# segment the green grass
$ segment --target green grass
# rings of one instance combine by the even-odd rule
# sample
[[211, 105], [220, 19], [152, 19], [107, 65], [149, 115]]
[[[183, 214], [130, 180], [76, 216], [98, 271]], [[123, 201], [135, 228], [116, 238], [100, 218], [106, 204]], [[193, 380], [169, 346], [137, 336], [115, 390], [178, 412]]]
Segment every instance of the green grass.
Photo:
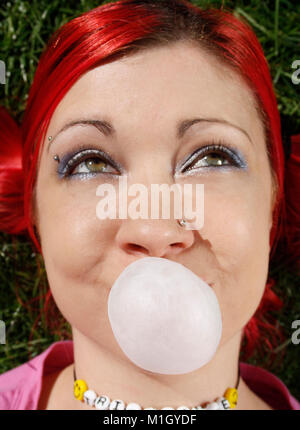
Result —
[[[31, 330], [44, 303], [39, 299], [40, 291], [45, 293], [48, 287], [46, 274], [41, 256], [35, 254], [35, 249], [26, 236], [12, 237], [2, 233], [0, 237], [0, 320], [6, 321], [6, 345], [0, 345], [0, 373], [15, 367], [45, 350], [52, 342], [60, 340], [60, 335], [51, 333], [42, 315], [33, 333], [31, 343], [29, 339]], [[42, 49], [52, 33], [64, 23], [83, 12], [106, 2], [87, 0], [50, 1], [43, 0], [25, 1], [18, 0], [7, 2], [0, 10], [0, 59], [5, 61], [7, 69], [7, 85], [0, 85], [0, 105], [6, 106], [19, 122], [22, 118], [28, 92]], [[283, 136], [300, 133], [300, 87], [292, 84], [291, 75], [294, 71], [291, 67], [293, 61], [300, 58], [300, 3], [286, 0], [258, 1], [209, 1], [205, 0], [192, 2], [203, 7], [211, 5], [219, 8], [222, 4], [236, 14], [249, 22], [259, 38], [269, 62], [282, 122]], [[256, 355], [248, 362], [270, 369], [286, 383], [292, 394], [300, 400], [300, 345], [291, 344], [292, 321], [300, 319], [300, 296], [299, 279], [293, 270], [281, 261], [275, 260], [270, 264], [270, 271], [276, 280], [276, 291], [284, 300], [285, 306], [276, 316], [279, 324], [285, 332], [286, 340], [278, 349], [277, 358], [271, 367], [267, 358]], [[34, 312], [30, 311], [22, 304], [34, 299]], [[70, 331], [70, 326], [66, 322], [62, 329], [65, 337]]]

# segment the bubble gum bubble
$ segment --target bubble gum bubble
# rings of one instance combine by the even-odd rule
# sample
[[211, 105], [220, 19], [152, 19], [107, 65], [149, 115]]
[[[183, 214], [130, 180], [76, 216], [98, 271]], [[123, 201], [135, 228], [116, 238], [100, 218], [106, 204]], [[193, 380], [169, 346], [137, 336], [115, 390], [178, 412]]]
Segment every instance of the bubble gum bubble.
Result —
[[161, 374], [184, 374], [199, 369], [210, 361], [214, 355], [220, 342], [222, 331], [222, 321], [220, 307], [216, 296], [212, 288], [193, 272], [182, 265], [164, 258], [146, 257], [135, 261], [126, 267], [112, 286], [108, 301], [108, 314], [113, 333], [120, 347], [128, 358], [137, 366], [148, 371]]

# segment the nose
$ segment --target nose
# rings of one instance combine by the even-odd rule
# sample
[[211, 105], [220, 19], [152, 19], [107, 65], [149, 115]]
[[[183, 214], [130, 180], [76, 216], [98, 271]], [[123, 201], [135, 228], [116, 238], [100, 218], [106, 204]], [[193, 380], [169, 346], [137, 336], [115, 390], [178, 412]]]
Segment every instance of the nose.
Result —
[[182, 252], [192, 246], [194, 242], [194, 234], [192, 230], [187, 230], [183, 227], [179, 225], [176, 219], [171, 220], [171, 219], [146, 220], [142, 219], [128, 219], [123, 222], [117, 234], [116, 238], [118, 246], [125, 252], [131, 255], [135, 255], [157, 257], [167, 257], [176, 255]]

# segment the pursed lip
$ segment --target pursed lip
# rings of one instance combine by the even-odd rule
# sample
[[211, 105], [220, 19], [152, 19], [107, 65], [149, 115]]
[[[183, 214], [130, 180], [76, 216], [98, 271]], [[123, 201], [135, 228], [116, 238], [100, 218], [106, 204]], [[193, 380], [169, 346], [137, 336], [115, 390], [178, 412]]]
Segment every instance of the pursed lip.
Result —
[[[183, 263], [182, 263], [179, 261], [168, 259], [170, 261], [181, 264], [183, 266], [194, 273], [197, 276], [201, 279], [208, 285], [212, 288], [214, 287], [214, 282], [208, 282], [205, 277], [203, 277], [195, 272], [190, 268], [188, 267]], [[128, 266], [134, 262], [138, 260], [147, 257], [141, 257], [136, 259], [135, 259], [127, 264], [118, 275], [116, 279], [117, 279], [126, 268]]]

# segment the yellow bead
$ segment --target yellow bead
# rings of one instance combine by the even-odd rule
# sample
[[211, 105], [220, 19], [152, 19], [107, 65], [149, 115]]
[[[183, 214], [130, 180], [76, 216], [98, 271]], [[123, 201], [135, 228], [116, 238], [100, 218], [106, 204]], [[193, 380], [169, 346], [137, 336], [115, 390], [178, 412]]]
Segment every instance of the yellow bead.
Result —
[[228, 401], [232, 409], [236, 407], [237, 403], [238, 393], [236, 389], [234, 388], [228, 388], [225, 393], [224, 396]]
[[82, 401], [83, 399], [84, 392], [88, 390], [88, 388], [86, 382], [83, 380], [76, 380], [74, 383], [74, 394], [75, 398]]

